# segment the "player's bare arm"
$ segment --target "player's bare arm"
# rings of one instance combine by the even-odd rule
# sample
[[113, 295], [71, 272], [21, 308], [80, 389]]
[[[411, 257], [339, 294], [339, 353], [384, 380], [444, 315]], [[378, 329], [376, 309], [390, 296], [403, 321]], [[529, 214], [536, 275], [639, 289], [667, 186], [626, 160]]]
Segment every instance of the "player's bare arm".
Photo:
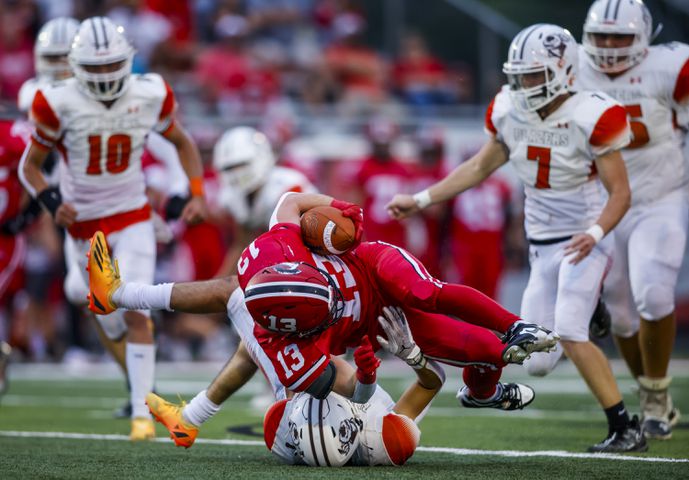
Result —
[[577, 264], [589, 254], [600, 239], [611, 231], [623, 217], [631, 205], [631, 193], [624, 161], [619, 151], [613, 151], [596, 158], [595, 163], [600, 179], [608, 193], [609, 197], [595, 225], [584, 233], [575, 235], [565, 249], [565, 255], [575, 254], [569, 261], [573, 264]]
[[404, 194], [397, 194], [386, 207], [391, 218], [400, 219], [406, 218], [433, 204], [444, 202], [482, 182], [493, 172], [508, 161], [508, 154], [505, 145], [495, 138], [491, 138], [474, 156], [457, 167], [447, 176], [427, 189], [414, 195]]
[[274, 216], [275, 221], [270, 224], [279, 223], [291, 223], [299, 225], [301, 216], [303, 213], [312, 208], [320, 206], [329, 206], [334, 201], [333, 197], [321, 194], [301, 193], [297, 193], [289, 192], [282, 197], [275, 211]]
[[200, 154], [196, 145], [188, 134], [178, 123], [174, 123], [165, 136], [176, 148], [183, 168], [190, 182], [190, 188], [191, 198], [183, 210], [181, 217], [186, 223], [193, 224], [198, 223], [207, 217], [208, 211], [203, 192], [203, 172]]
[[63, 227], [68, 227], [72, 225], [76, 219], [77, 213], [73, 206], [62, 202], [57, 187], [50, 187], [42, 174], [41, 169], [50, 152], [49, 149], [39, 147], [31, 142], [27, 147], [20, 163], [19, 172], [20, 178], [24, 186], [29, 192], [33, 196], [50, 212], [57, 224]]

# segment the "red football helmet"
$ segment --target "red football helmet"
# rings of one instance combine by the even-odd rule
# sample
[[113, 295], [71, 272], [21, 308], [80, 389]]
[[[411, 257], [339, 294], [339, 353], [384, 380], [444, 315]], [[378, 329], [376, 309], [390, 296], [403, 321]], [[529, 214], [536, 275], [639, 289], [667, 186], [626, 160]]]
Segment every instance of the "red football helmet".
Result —
[[293, 263], [285, 262], [268, 267], [252, 276], [245, 289], [245, 304], [256, 323], [270, 331], [289, 334], [295, 334], [301, 337], [309, 336], [322, 331], [334, 324], [341, 318], [344, 307], [342, 294], [332, 277], [326, 272], [306, 263]]

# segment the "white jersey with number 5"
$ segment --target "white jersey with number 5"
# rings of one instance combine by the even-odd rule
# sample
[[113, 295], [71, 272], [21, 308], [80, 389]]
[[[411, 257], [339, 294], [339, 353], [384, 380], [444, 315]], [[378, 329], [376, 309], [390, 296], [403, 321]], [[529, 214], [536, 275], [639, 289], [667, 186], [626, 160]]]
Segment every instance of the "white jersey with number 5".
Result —
[[174, 94], [165, 81], [157, 74], [131, 75], [128, 90], [109, 106], [86, 95], [79, 89], [76, 78], [54, 83], [37, 91], [31, 109], [31, 117], [36, 125], [33, 141], [34, 145], [46, 148], [56, 147], [62, 154], [60, 177], [60, 189], [65, 203], [71, 203], [78, 212], [77, 221], [81, 221], [104, 217], [141, 208], [146, 204], [144, 176], [141, 166], [141, 156], [148, 133], [152, 130], [164, 133], [172, 127], [175, 107]]
[[655, 200], [688, 182], [686, 164], [683, 158], [679, 137], [677, 133], [677, 119], [681, 123], [689, 123], [689, 46], [679, 42], [649, 47], [647, 55], [641, 63], [615, 77], [611, 77], [591, 67], [585, 53], [581, 53], [578, 81], [582, 89], [596, 89], [604, 92], [623, 104], [629, 115], [634, 139], [622, 152], [629, 175], [633, 204], [640, 204]]
[[594, 159], [626, 145], [630, 138], [630, 129], [624, 109], [604, 93], [582, 92], [574, 94], [543, 121], [536, 112], [524, 113], [513, 107], [506, 85], [487, 108], [485, 128], [489, 133], [507, 146], [509, 159], [525, 187], [526, 200], [525, 205], [526, 231], [529, 238], [542, 240], [563, 237], [583, 232], [596, 221], [605, 202], [605, 192], [597, 178]]

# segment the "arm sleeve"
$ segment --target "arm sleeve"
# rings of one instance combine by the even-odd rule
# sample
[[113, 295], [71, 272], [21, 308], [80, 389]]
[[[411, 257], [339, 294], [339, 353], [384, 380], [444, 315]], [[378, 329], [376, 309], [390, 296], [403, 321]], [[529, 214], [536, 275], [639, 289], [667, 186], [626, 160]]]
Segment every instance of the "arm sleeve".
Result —
[[164, 135], [171, 130], [174, 124], [174, 116], [177, 106], [175, 96], [173, 91], [167, 82], [163, 81], [165, 89], [165, 95], [162, 104], [158, 119], [158, 122], [153, 129], [162, 135]]
[[304, 390], [317, 399], [324, 399], [332, 390], [335, 381], [336, 373], [335, 365], [331, 362], [329, 362], [324, 371]]
[[30, 114], [30, 118], [34, 124], [34, 130], [32, 136], [32, 143], [37, 146], [46, 149], [52, 149], [55, 144], [61, 135], [61, 129], [60, 121], [58, 117], [41, 90], [38, 90], [35, 95], [31, 107]]
[[590, 145], [595, 156], [601, 156], [624, 147], [631, 141], [631, 131], [627, 116], [626, 110], [620, 105], [613, 105], [603, 112], [596, 123], [589, 138]]
[[689, 59], [687, 59], [680, 71], [677, 78], [673, 92], [673, 100], [679, 105], [684, 105], [689, 107]]
[[484, 125], [485, 130], [489, 135], [493, 137], [497, 137], [498, 133], [497, 129], [494, 125], [492, 118], [495, 100], [494, 98], [488, 106], [485, 114]]

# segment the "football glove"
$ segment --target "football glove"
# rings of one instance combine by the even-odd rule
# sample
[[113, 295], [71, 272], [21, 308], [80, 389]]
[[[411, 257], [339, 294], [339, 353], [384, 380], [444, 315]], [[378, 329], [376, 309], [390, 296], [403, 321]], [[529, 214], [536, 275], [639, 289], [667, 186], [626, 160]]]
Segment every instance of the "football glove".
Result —
[[386, 335], [387, 339], [377, 335], [377, 340], [382, 347], [391, 353], [404, 361], [409, 365], [416, 369], [423, 368], [427, 362], [419, 347], [415, 343], [410, 330], [404, 313], [400, 307], [383, 307], [383, 315], [378, 317], [378, 321]]

